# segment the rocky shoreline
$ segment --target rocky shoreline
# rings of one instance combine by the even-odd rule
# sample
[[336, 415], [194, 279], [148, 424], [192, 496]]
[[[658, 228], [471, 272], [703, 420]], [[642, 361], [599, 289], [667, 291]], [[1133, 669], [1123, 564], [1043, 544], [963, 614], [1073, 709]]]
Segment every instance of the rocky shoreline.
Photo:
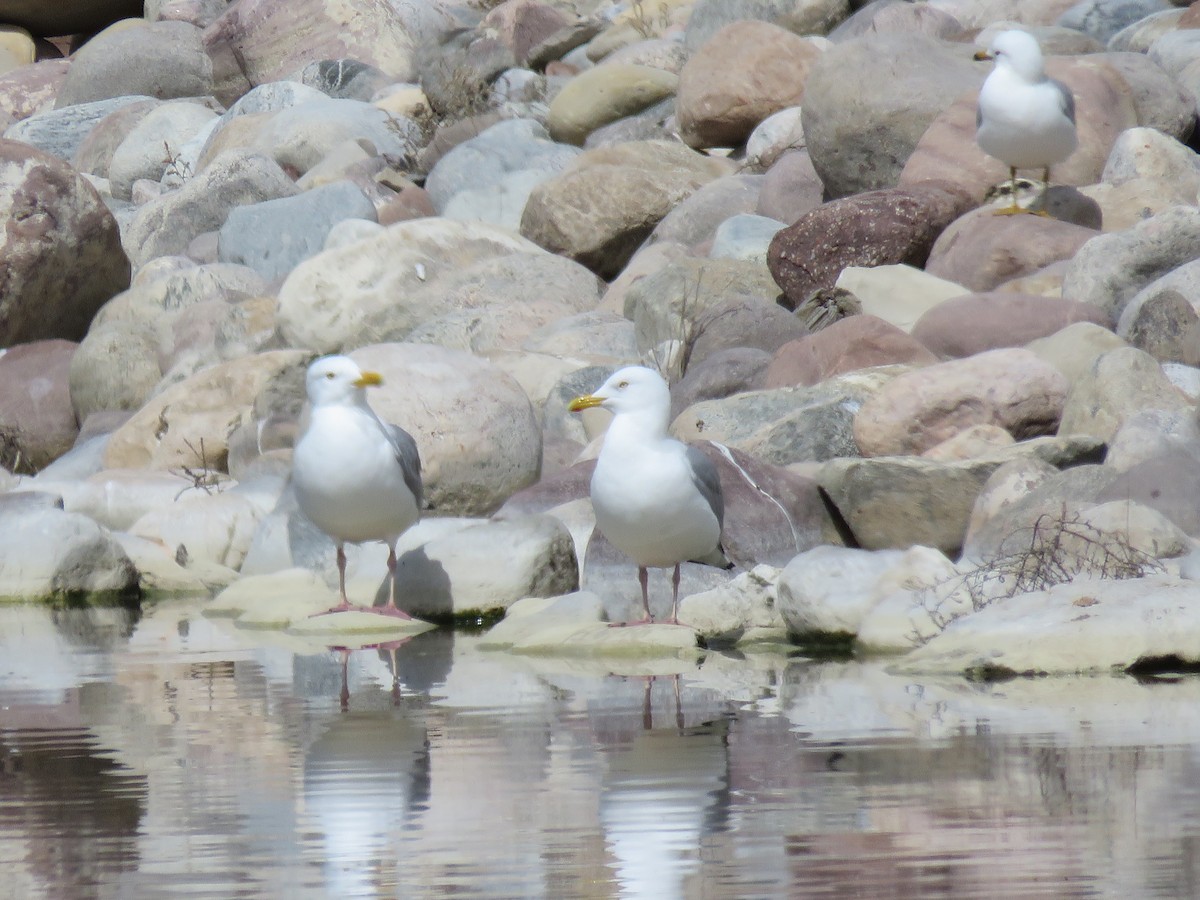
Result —
[[[129, 600], [215, 593], [211, 611], [252, 627], [362, 631], [395, 624], [356, 614], [308, 619], [332, 595], [333, 543], [299, 514], [287, 481], [309, 362], [320, 353], [346, 353], [385, 379], [372, 404], [415, 436], [424, 464], [427, 514], [401, 539], [398, 590], [412, 613], [435, 622], [495, 621], [487, 645], [525, 653], [690, 654], [701, 644], [833, 645], [895, 655], [898, 668], [978, 675], [1170, 669], [1200, 663], [1200, 417], [1200, 163], [1193, 133], [1200, 96], [1200, 9], [1165, 1], [635, 0], [434, 0], [418, 4], [317, 0], [147, 0], [134, 20], [126, 3], [90, 0], [49, 15], [0, 1], [8, 57], [0, 60], [0, 210], [4, 281], [0, 307], [0, 594], [4, 601]], [[607, 414], [570, 415], [566, 405], [625, 364], [653, 365], [672, 381], [672, 434], [698, 445], [718, 465], [726, 500], [724, 545], [734, 570], [684, 564], [679, 626], [607, 629], [640, 605], [634, 565], [594, 533], [587, 484]], [[1008, 171], [974, 145], [974, 101], [988, 68], [971, 54], [1014, 24], [1032, 31], [1077, 102], [1079, 146], [1044, 193], [1033, 183], [1017, 198], [1046, 215], [993, 216]], [[349, 596], [362, 604], [378, 598], [386, 548], [368, 544], [350, 553]], [[652, 608], [669, 606], [669, 584], [651, 577]]]

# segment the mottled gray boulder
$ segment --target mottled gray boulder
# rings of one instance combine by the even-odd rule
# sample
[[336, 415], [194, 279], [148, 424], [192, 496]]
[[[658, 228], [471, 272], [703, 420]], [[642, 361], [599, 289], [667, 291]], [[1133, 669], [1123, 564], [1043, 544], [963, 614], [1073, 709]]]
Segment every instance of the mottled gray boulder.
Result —
[[142, 265], [156, 257], [172, 254], [182, 254], [197, 235], [220, 228], [235, 207], [296, 195], [300, 190], [277, 164], [267, 157], [243, 151], [232, 151], [217, 158], [181, 188], [165, 194], [141, 207], [123, 238], [135, 264]]
[[1155, 129], [1178, 140], [1186, 140], [1192, 133], [1196, 117], [1194, 100], [1181, 84], [1143, 52], [1110, 52], [1097, 57], [1118, 71], [1130, 87], [1139, 125]]
[[1080, 0], [1059, 16], [1058, 24], [1083, 32], [1106, 44], [1115, 35], [1125, 27], [1152, 14], [1171, 9], [1173, 5], [1167, 0]]
[[109, 599], [115, 596], [137, 598], [137, 572], [127, 556], [110, 533], [86, 516], [51, 508], [18, 508], [0, 509], [0, 527], [7, 537], [0, 545], [0, 597], [10, 600], [59, 600], [97, 594]]
[[4, 140], [0, 142], [0, 222], [5, 223], [0, 238], [0, 254], [3, 258], [3, 287], [0, 291], [0, 347], [49, 338], [80, 340], [100, 305], [129, 285], [130, 266], [121, 246], [116, 222], [91, 184], [62, 160], [17, 141]]
[[141, 178], [158, 182], [178, 156], [183, 146], [217, 118], [217, 113], [205, 105], [189, 101], [176, 101], [162, 104], [149, 111], [127, 132], [113, 151], [107, 170], [112, 195], [121, 199], [129, 199], [133, 182]]
[[61, 109], [82, 103], [141, 94], [163, 99], [209, 96], [214, 88], [213, 62], [205, 51], [201, 29], [186, 22], [174, 21], [127, 23], [104, 31], [92, 38], [74, 54], [71, 68], [56, 98], [56, 108]]
[[246, 265], [270, 281], [282, 277], [302, 261], [320, 252], [333, 225], [345, 219], [376, 220], [375, 206], [358, 186], [349, 181], [339, 181], [292, 196], [233, 208], [220, 228], [218, 240], [219, 261]]
[[717, 228], [728, 218], [737, 214], [754, 212], [758, 203], [763, 182], [763, 176], [738, 173], [719, 178], [704, 185], [668, 213], [655, 228], [650, 240], [675, 242], [694, 247], [712, 238]]
[[114, 325], [91, 328], [83, 339], [71, 361], [69, 385], [72, 403], [78, 418], [81, 422], [94, 413], [110, 410], [136, 411], [147, 400], [161, 379], [162, 373], [158, 360], [158, 342], [152, 330], [143, 326], [132, 328], [118, 322]]
[[1063, 404], [1059, 434], [1087, 434], [1106, 440], [1111, 439], [1125, 421], [1133, 415], [1147, 409], [1173, 410], [1190, 408], [1190, 401], [1167, 379], [1156, 359], [1132, 346], [1109, 351], [1098, 358], [1089, 371], [1076, 380]]
[[690, 406], [703, 401], [723, 398], [759, 387], [761, 379], [771, 359], [771, 354], [764, 350], [752, 347], [734, 346], [713, 352], [698, 362], [689, 365], [682, 378], [671, 387], [671, 414], [673, 419]]
[[66, 161], [72, 161], [83, 142], [97, 123], [114, 112], [128, 106], [151, 102], [153, 98], [137, 95], [102, 100], [61, 109], [54, 109], [36, 112], [10, 126], [4, 133], [5, 138], [26, 143]]
[[1117, 320], [1128, 302], [1141, 289], [1172, 270], [1200, 256], [1200, 209], [1176, 205], [1123, 231], [1099, 235], [1086, 242], [1072, 258], [1063, 281], [1062, 296], [1093, 303]]
[[[834, 46], [819, 58], [809, 75], [803, 105], [803, 126], [811, 159], [830, 196], [837, 197], [895, 185], [905, 162], [932, 121], [960, 94], [980, 86], [986, 74], [959, 46], [919, 34], [870, 34]], [[863, 91], [863, 85], [871, 85], [871, 91]]]
[[687, 20], [684, 42], [690, 53], [708, 41], [715, 33], [728, 24], [743, 20], [756, 20], [768, 22], [800, 35], [827, 33], [849, 15], [852, 4], [846, 0], [745, 0], [697, 0]]

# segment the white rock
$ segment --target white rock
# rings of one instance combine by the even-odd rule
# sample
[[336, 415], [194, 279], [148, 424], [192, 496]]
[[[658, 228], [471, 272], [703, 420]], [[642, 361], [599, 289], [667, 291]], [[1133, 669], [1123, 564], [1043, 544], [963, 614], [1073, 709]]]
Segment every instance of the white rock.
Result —
[[787, 627], [777, 607], [777, 584], [782, 570], [763, 564], [713, 589], [681, 598], [679, 612], [680, 622], [694, 629], [708, 642], [748, 643], [758, 641], [787, 642]]
[[862, 302], [863, 313], [876, 316], [909, 333], [921, 316], [945, 300], [971, 293], [968, 289], [910, 266], [897, 264], [872, 267], [845, 267], [836, 281], [836, 286], [851, 292]]

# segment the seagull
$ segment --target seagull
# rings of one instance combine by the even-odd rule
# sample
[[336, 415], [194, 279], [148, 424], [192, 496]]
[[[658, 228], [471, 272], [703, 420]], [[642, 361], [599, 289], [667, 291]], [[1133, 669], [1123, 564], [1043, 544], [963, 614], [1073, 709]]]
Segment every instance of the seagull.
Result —
[[982, 151], [1009, 166], [1012, 193], [1011, 206], [995, 211], [1000, 216], [1034, 211], [1019, 207], [1016, 197], [1018, 169], [1039, 168], [1043, 169], [1043, 181], [1048, 187], [1050, 167], [1070, 156], [1077, 144], [1074, 97], [1066, 84], [1046, 76], [1042, 51], [1035, 36], [1020, 30], [1007, 30], [996, 35], [988, 50], [975, 53], [975, 60], [993, 59], [996, 65], [983, 84], [978, 98], [976, 140]]
[[597, 460], [590, 487], [597, 526], [610, 543], [636, 561], [645, 616], [629, 625], [653, 623], [648, 600], [648, 567], [673, 567], [673, 602], [668, 624], [678, 624], [678, 596], [681, 561], [694, 560], [729, 567], [720, 546], [723, 517], [723, 499], [717, 467], [699, 450], [667, 436], [670, 401], [668, 385], [656, 371], [635, 365], [618, 370], [593, 394], [577, 397], [567, 406], [572, 412], [600, 406], [614, 413]]
[[[327, 613], [358, 609], [410, 620], [411, 615], [395, 606], [396, 540], [419, 519], [423, 491], [418, 450], [413, 437], [398, 426], [382, 422], [367, 402], [366, 388], [383, 384], [380, 374], [362, 370], [350, 357], [335, 355], [318, 358], [307, 369], [306, 388], [311, 408], [310, 418], [293, 451], [292, 478], [300, 511], [336, 542], [341, 602]], [[348, 601], [345, 584], [345, 542], [382, 541], [388, 545], [389, 599], [382, 607], [355, 607]]]

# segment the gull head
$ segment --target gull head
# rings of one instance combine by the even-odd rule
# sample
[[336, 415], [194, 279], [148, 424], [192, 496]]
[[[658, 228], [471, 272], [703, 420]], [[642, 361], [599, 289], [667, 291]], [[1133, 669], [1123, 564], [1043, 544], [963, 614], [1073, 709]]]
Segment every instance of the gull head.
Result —
[[997, 68], [1007, 67], [1028, 82], [1039, 82], [1045, 77], [1043, 53], [1037, 40], [1031, 33], [1014, 29], [1001, 32], [994, 37], [987, 51], [976, 53], [975, 58], [979, 60], [990, 59], [995, 61]]
[[311, 363], [307, 371], [306, 388], [309, 401], [314, 405], [339, 404], [363, 402], [365, 387], [378, 386], [384, 382], [378, 373], [363, 370], [349, 356], [333, 355], [319, 358]]
[[632, 366], [619, 369], [595, 393], [577, 397], [569, 403], [568, 410], [575, 412], [594, 407], [603, 407], [618, 415], [625, 413], [639, 413], [651, 415], [665, 423], [670, 407], [670, 393], [666, 381], [654, 370], [638, 366]]

